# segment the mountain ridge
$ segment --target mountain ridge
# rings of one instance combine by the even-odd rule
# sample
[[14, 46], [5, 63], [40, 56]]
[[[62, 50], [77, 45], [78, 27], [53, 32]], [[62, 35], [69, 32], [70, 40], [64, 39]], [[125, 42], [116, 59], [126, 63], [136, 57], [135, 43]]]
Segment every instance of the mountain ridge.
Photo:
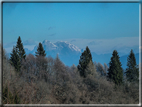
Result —
[[[78, 65], [81, 54], [84, 50], [79, 48], [76, 46], [72, 44], [67, 42], [68, 41], [58, 41], [54, 43], [49, 42], [51, 41], [46, 40], [45, 39], [42, 43], [44, 49], [46, 53], [47, 58], [49, 56], [50, 56], [56, 59], [57, 53], [59, 57], [64, 64], [68, 66], [72, 66], [74, 64], [77, 66]], [[93, 63], [94, 62], [98, 62], [96, 63], [100, 62], [103, 65], [105, 62], [109, 67], [109, 63], [112, 56], [112, 53], [103, 54], [99, 54], [99, 55], [94, 52], [91, 52], [92, 56]], [[127, 58], [129, 54], [125, 54], [125, 55], [120, 56], [120, 60], [122, 64], [122, 67], [125, 69], [127, 65]], [[35, 53], [37, 50], [38, 45], [36, 45], [33, 50], [29, 50], [28, 48], [24, 48], [27, 55], [30, 54], [36, 55], [35, 54]], [[136, 53], [135, 55], [137, 64], [139, 64], [139, 53]], [[118, 52], [118, 54], [122, 54], [120, 53]], [[7, 56], [10, 56], [10, 52], [9, 55]]]
[[[51, 57], [55, 58], [57, 54], [58, 54], [60, 58], [63, 62], [64, 64], [69, 66], [74, 65], [72, 64], [78, 65], [81, 54], [84, 50], [82, 49], [80, 49], [76, 46], [65, 41], [58, 41], [54, 43], [49, 42], [51, 41], [45, 40], [42, 43], [43, 47], [45, 50], [47, 55], [45, 56], [53, 56]], [[94, 52], [91, 52], [92, 56], [92, 60], [95, 62], [100, 62], [102, 64], [107, 63], [105, 64], [109, 65], [110, 60], [112, 56], [112, 53], [102, 54], [99, 55]], [[128, 54], [124, 55], [123, 54], [120, 58], [121, 64], [122, 62], [122, 66], [125, 70], [126, 67]], [[31, 52], [27, 51], [26, 54], [27, 52], [32, 54], [35, 55], [35, 53], [37, 50], [37, 46], [35, 46], [33, 50]], [[139, 53], [136, 53], [135, 55], [136, 57], [136, 61], [138, 65], [139, 62]]]

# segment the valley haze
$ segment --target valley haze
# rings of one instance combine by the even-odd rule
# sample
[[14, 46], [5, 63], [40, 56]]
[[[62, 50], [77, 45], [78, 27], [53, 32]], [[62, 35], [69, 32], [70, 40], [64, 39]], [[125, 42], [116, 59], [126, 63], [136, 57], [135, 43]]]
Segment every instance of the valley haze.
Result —
[[[126, 45], [129, 45], [126, 41], [125, 44], [127, 47], [121, 48], [123, 46], [114, 46], [112, 47], [112, 49], [108, 49], [107, 52], [105, 52], [101, 54], [97, 53], [97, 49], [96, 48], [96, 52], [91, 50], [93, 50], [92, 48], [93, 48], [92, 46], [94, 46], [94, 49], [95, 51], [95, 48], [97, 44], [103, 44], [104, 41], [104, 47], [106, 43], [106, 42], [110, 42], [111, 45], [111, 41], [116, 42], [118, 41], [115, 40], [119, 40], [123, 42], [126, 39], [130, 41], [130, 38], [119, 38], [120, 39], [107, 40], [109, 41], [103, 40], [87, 40], [79, 39], [81, 40], [75, 39], [77, 40], [73, 39], [69, 41], [72, 43], [70, 43], [66, 41], [58, 41], [54, 43], [50, 42], [49, 40], [45, 40], [41, 42], [46, 53], [47, 58], [49, 56], [50, 56], [54, 58], [58, 55], [61, 60], [62, 60], [64, 64], [68, 66], [72, 66], [74, 63], [76, 66], [78, 65], [81, 54], [84, 50], [84, 48], [79, 48], [79, 47], [72, 44], [74, 42], [79, 41], [76, 43], [84, 43], [84, 46], [86, 49], [85, 44], [86, 42], [86, 46], [90, 46], [88, 47], [90, 48], [93, 60], [93, 61], [98, 63], [99, 61], [102, 64], [106, 63], [108, 66], [111, 57], [112, 55], [113, 49], [120, 50], [118, 52], [118, 53], [120, 57], [120, 60], [122, 64], [122, 66], [125, 70], [127, 62], [127, 58], [129, 54], [129, 49], [130, 51], [132, 47], [135, 53], [136, 59], [137, 64], [139, 64], [139, 51], [138, 44], [132, 45], [131, 47]], [[39, 42], [36, 42], [31, 39], [23, 42], [26, 54], [31, 54], [35, 55], [36, 50], [37, 52], [37, 47]], [[8, 53], [8, 54], [10, 58], [10, 52], [12, 51], [12, 50], [11, 43], [9, 47], [7, 43], [7, 45], [3, 45], [8, 48], [5, 48]], [[101, 49], [104, 50], [104, 48], [101, 48], [102, 45], [100, 45], [99, 51], [100, 50], [101, 52]], [[131, 38], [131, 39], [135, 40], [139, 39], [135, 37], [136, 38]], [[14, 43], [13, 41], [13, 45], [17, 43], [16, 42]], [[121, 44], [120, 43], [120, 42], [117, 43]], [[116, 47], [117, 48], [113, 48], [114, 47]], [[106, 45], [106, 47], [105, 50], [107, 47]], [[11, 51], [7, 51], [10, 50], [11, 50]]]

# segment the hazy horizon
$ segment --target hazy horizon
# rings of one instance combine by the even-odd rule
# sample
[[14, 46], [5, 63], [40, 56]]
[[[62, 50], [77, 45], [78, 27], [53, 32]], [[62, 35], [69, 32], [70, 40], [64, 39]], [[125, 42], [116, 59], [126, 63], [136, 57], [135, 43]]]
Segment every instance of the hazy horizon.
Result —
[[139, 3], [3, 3], [3, 44], [5, 49], [10, 53], [14, 44], [15, 45], [17, 41], [18, 36], [20, 36], [24, 45], [24, 48], [27, 48], [32, 51], [33, 47], [44, 40], [48, 40], [54, 43], [57, 41], [66, 41], [73, 44], [81, 49], [85, 49], [86, 46], [89, 46], [90, 50], [98, 54], [102, 54], [111, 53], [115, 49], [124, 54], [130, 53], [130, 49], [133, 49], [135, 53], [139, 53]]

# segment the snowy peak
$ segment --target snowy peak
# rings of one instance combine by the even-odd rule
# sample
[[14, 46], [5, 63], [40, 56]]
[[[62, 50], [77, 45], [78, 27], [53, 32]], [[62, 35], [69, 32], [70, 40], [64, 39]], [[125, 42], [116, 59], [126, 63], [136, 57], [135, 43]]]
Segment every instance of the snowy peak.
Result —
[[68, 41], [59, 41], [55, 43], [54, 43], [59, 49], [63, 48], [61, 49], [65, 48], [66, 50], [67, 48], [72, 51], [81, 52], [81, 49], [80, 49], [76, 46], [67, 42]]
[[44, 40], [42, 43], [43, 46], [46, 51], [53, 50], [57, 49], [57, 46], [49, 41], [48, 40]]
[[50, 43], [50, 41], [46, 40], [45, 40], [41, 43], [46, 44]]
[[[58, 41], [55, 43], [51, 43], [50, 41], [46, 40], [45, 39], [42, 43], [44, 49], [47, 55], [48, 57], [48, 55], [55, 56], [57, 55], [57, 53], [61, 56], [69, 55], [68, 56], [70, 55], [75, 56], [73, 55], [78, 55], [79, 54], [80, 56], [81, 50], [82, 49], [80, 49], [76, 46], [65, 41]], [[35, 54], [35, 53], [37, 50], [38, 45], [34, 47], [34, 49], [29, 53]], [[28, 53], [28, 50], [27, 51]]]
[[70, 51], [75, 52], [81, 52], [81, 49], [80, 49], [76, 46], [67, 42], [68, 41], [58, 41], [55, 43], [51, 43], [50, 41], [46, 40], [45, 39], [42, 43], [43, 46], [46, 51], [54, 51], [52, 50], [57, 51], [68, 51], [72, 52]]

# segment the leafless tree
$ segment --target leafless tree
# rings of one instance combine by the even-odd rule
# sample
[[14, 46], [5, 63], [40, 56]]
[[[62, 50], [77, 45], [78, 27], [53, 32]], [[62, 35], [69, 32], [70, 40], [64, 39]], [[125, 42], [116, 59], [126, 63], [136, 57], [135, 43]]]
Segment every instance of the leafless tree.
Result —
[[96, 63], [95, 65], [97, 69], [97, 73], [98, 72], [101, 74], [99, 75], [105, 76], [106, 74], [106, 70], [108, 69], [106, 64], [105, 63], [103, 68], [103, 65], [100, 63]]

